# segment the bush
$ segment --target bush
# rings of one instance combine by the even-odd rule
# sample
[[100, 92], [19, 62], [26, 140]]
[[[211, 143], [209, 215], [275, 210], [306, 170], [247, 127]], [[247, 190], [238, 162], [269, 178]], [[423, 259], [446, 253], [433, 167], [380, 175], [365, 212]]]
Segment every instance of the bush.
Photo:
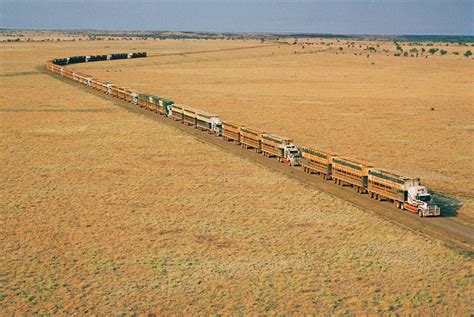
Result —
[[454, 53], [453, 51], [453, 55], [459, 55], [459, 52], [455, 51]]
[[429, 54], [430, 52], [433, 56], [438, 50], [437, 48], [432, 48], [429, 50]]
[[442, 49], [440, 51], [441, 56], [442, 55], [446, 55], [447, 53], [447, 51]]
[[470, 57], [472, 54], [473, 53], [469, 50], [465, 52], [464, 55], [466, 57]]

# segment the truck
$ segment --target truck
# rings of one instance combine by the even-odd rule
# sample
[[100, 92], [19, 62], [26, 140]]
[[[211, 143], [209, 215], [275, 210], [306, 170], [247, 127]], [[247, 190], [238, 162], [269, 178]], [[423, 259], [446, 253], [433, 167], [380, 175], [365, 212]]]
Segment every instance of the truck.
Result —
[[158, 113], [162, 115], [169, 116], [169, 113], [174, 103], [174, 101], [170, 100], [160, 97], [155, 97], [158, 101]]
[[201, 111], [197, 111], [196, 116], [197, 126], [198, 128], [211, 134], [215, 134], [216, 136], [220, 136], [222, 133], [222, 124], [219, 117], [213, 114], [208, 113]]
[[228, 141], [232, 141], [238, 144], [240, 144], [240, 125], [233, 123], [229, 121], [223, 121], [222, 124], [222, 136], [224, 140]]
[[331, 180], [332, 170], [333, 158], [339, 155], [329, 150], [322, 149], [317, 147], [301, 147], [302, 157], [302, 164], [304, 172], [309, 173], [316, 173], [320, 175], [323, 179], [327, 180]]
[[183, 108], [183, 122], [191, 126], [196, 126], [196, 111], [193, 109], [186, 107], [187, 108]]
[[177, 121], [183, 121], [183, 105], [173, 104], [170, 112], [170, 117]]
[[434, 202], [427, 188], [421, 184], [420, 178], [403, 177], [394, 172], [383, 169], [370, 168], [368, 172], [368, 191], [369, 197], [374, 199], [391, 201], [397, 208], [417, 213], [420, 217], [433, 216], [438, 216], [442, 213], [440, 209]]
[[342, 186], [345, 185], [349, 185], [353, 187], [356, 192], [363, 194], [367, 192], [368, 178], [368, 170], [374, 166], [356, 159], [339, 157], [334, 157], [332, 165], [332, 174], [331, 176], [335, 183]]
[[286, 163], [291, 166], [297, 166], [301, 165], [301, 154], [298, 148], [293, 144], [291, 139], [285, 137], [281, 137], [276, 135], [266, 134], [267, 133], [261, 135], [261, 150], [264, 156], [269, 157], [277, 157], [278, 161], [281, 162]]
[[258, 153], [261, 153], [262, 144], [261, 139], [261, 137], [265, 132], [245, 127], [241, 127], [240, 130], [240, 140], [241, 144], [245, 149], [252, 148]]

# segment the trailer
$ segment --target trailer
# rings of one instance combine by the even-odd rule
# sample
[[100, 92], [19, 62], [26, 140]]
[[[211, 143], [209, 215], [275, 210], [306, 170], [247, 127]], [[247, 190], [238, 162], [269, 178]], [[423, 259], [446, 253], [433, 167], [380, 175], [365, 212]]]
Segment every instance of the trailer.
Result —
[[262, 144], [261, 140], [262, 136], [265, 132], [245, 127], [241, 127], [240, 130], [240, 140], [242, 147], [247, 148], [245, 149], [252, 148], [258, 153], [261, 153], [262, 148]]
[[111, 84], [110, 83], [102, 82], [100, 85], [99, 90], [104, 93], [107, 94], [109, 94], [109, 88]]
[[117, 95], [116, 97], [120, 99], [125, 100], [126, 88], [122, 87], [116, 87]]
[[129, 58], [128, 57], [128, 53], [114, 53], [109, 55], [108, 56], [108, 60], [125, 59]]
[[183, 106], [181, 105], [173, 104], [171, 109], [170, 114], [171, 118], [172, 118], [177, 121], [183, 121]]
[[196, 118], [197, 128], [206, 131], [210, 134], [215, 134], [216, 136], [220, 136], [222, 132], [222, 124], [219, 117], [213, 114], [207, 113], [203, 111], [198, 110], [196, 114]]
[[391, 201], [396, 207], [418, 213], [419, 217], [432, 216], [439, 216], [441, 212], [439, 207], [433, 202], [430, 194], [425, 186], [422, 186], [420, 179], [401, 176], [396, 173], [382, 169], [369, 168], [368, 185], [368, 191], [369, 197], [374, 199]]
[[124, 88], [124, 92], [123, 90], [124, 96], [124, 100], [128, 102], [134, 102], [137, 96], [137, 93], [132, 90], [128, 88]]
[[68, 60], [67, 64], [71, 64], [80, 63], [86, 62], [86, 56], [71, 56], [73, 57], [69, 57]]
[[324, 179], [329, 180], [331, 179], [332, 171], [333, 158], [339, 156], [334, 152], [316, 147], [301, 147], [302, 157], [302, 164], [304, 172], [309, 173], [316, 173], [320, 175]]
[[130, 58], [137, 58], [146, 57], [147, 55], [147, 53], [145, 52], [140, 52], [136, 53], [130, 53]]
[[356, 192], [361, 193], [367, 193], [368, 177], [368, 170], [374, 166], [359, 160], [349, 158], [335, 157], [334, 156], [332, 166], [332, 177], [335, 183], [341, 185], [349, 185], [353, 187]]
[[52, 63], [56, 64], [57, 65], [63, 66], [68, 64], [68, 59], [66, 58], [55, 58], [57, 59], [53, 59]]
[[229, 141], [233, 141], [237, 143], [238, 144], [240, 144], [240, 125], [233, 123], [229, 121], [223, 121], [222, 124], [222, 135], [224, 140]]
[[99, 80], [93, 78], [91, 81], [91, 88], [93, 88], [95, 90], [99, 90], [100, 82], [101, 81], [97, 81]]
[[149, 96], [151, 95], [139, 93], [138, 96], [137, 104], [142, 108], [148, 109]]
[[62, 76], [66, 77], [67, 78], [72, 80], [73, 78], [73, 72], [71, 70], [64, 68], [62, 70]]
[[146, 104], [146, 109], [151, 111], [153, 112], [157, 112], [159, 107], [159, 98], [155, 96], [151, 95], [149, 95], [148, 97], [147, 106]]
[[196, 110], [186, 107], [187, 108], [183, 108], [183, 122], [190, 126], [196, 126]]
[[111, 95], [117, 98], [119, 97], [119, 87], [115, 85], [112, 85], [111, 90]]
[[261, 141], [261, 150], [266, 157], [277, 157], [278, 161], [281, 162], [288, 163], [289, 165], [296, 166], [301, 165], [301, 155], [299, 150], [292, 142], [290, 138], [283, 137], [264, 133], [266, 134], [262, 134]]

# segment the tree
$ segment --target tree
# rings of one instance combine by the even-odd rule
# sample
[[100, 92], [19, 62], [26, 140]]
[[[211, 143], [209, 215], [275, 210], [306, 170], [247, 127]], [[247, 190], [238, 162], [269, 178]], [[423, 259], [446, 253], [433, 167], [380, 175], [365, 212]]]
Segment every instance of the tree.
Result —
[[438, 50], [437, 48], [432, 48], [429, 50], [429, 54], [430, 52], [433, 56]]
[[464, 56], [468, 58], [469, 57], [472, 55], [472, 52], [469, 50], [465, 52], [464, 55]]
[[442, 55], [446, 55], [447, 53], [447, 51], [442, 49], [440, 51], [441, 56]]

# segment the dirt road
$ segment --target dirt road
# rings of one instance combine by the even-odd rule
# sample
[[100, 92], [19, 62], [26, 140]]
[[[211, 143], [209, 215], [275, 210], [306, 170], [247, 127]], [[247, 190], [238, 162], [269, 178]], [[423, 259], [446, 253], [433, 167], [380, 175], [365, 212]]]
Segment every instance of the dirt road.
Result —
[[321, 190], [341, 198], [367, 212], [371, 212], [394, 224], [444, 242], [448, 244], [462, 249], [470, 253], [474, 253], [474, 228], [470, 225], [457, 218], [455, 212], [450, 212], [441, 217], [433, 218], [420, 218], [416, 215], [396, 208], [387, 202], [380, 202], [369, 199], [366, 195], [357, 194], [349, 187], [339, 187], [328, 181], [324, 181], [316, 175], [305, 174], [301, 168], [289, 167], [273, 159], [269, 159], [257, 154], [251, 150], [246, 150], [236, 145], [181, 123], [140, 108], [135, 105], [119, 100], [66, 79], [61, 78], [42, 69], [42, 71], [68, 84], [83, 90], [88, 93], [95, 94], [104, 98], [112, 100], [118, 105], [131, 112], [151, 118], [161, 124], [166, 124], [192, 136], [197, 140], [220, 148], [228, 152], [242, 157], [265, 167], [284, 174], [318, 190]]

